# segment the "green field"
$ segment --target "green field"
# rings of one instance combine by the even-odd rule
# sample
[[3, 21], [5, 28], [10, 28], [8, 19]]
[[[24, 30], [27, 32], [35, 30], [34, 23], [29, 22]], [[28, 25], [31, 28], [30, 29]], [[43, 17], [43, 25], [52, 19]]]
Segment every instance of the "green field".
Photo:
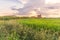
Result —
[[21, 19], [15, 19], [9, 20], [11, 19], [7, 20], [0, 20], [0, 39], [3, 40], [60, 40], [60, 19], [54, 18], [56, 19], [50, 18], [51, 19], [47, 18], [39, 18], [41, 19], [35, 18], [25, 18], [27, 19], [23, 18], [25, 19], [21, 18], [23, 19], [19, 18]]
[[16, 21], [18, 21], [18, 23], [20, 23], [29, 27], [32, 27], [36, 29], [38, 28], [38, 30], [41, 28], [49, 29], [53, 29], [57, 31], [58, 29], [60, 32], [60, 19], [21, 19]]

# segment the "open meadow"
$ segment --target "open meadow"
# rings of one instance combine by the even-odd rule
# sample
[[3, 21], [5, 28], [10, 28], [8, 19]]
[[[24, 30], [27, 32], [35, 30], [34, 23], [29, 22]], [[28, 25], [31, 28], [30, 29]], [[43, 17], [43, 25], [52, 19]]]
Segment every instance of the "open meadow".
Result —
[[9, 17], [9, 19], [5, 17], [6, 18], [2, 18], [0, 21], [0, 40], [60, 40], [60, 19], [58, 18], [59, 19], [55, 18], [25, 18], [27, 19], [23, 18], [15, 19], [14, 18], [10, 19]]

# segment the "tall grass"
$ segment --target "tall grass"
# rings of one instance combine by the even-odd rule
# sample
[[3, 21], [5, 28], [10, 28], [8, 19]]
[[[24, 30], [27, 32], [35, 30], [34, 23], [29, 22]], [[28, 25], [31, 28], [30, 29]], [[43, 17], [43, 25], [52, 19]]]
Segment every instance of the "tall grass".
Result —
[[60, 21], [59, 22], [60, 19], [54, 19], [56, 20], [52, 19], [19, 19], [21, 20], [17, 19], [19, 20], [9, 20], [1, 21], [0, 26], [0, 40], [60, 40], [60, 23], [59, 25]]
[[[41, 38], [41, 39], [38, 40], [58, 40], [58, 39], [60, 40], [59, 37], [60, 37], [60, 19], [21, 19], [17, 21], [25, 26], [31, 27], [32, 29], [37, 30], [36, 32], [38, 31], [38, 32], [41, 32], [42, 33], [35, 37], [38, 37], [39, 36], [39, 38]], [[37, 33], [38, 34], [38, 33]], [[39, 35], [40, 35], [40, 36]], [[42, 38], [41, 37], [42, 37]]]

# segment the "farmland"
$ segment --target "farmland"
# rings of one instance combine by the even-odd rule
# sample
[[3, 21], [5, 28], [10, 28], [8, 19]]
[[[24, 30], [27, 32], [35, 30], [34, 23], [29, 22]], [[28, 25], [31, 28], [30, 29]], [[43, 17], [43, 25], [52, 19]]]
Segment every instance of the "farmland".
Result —
[[55, 18], [49, 18], [51, 19], [47, 18], [38, 18], [40, 19], [36, 18], [25, 18], [27, 19], [24, 18], [20, 19], [22, 18], [18, 19], [10, 19], [12, 20], [9, 19], [5, 20], [7, 19], [0, 20], [0, 39], [3, 40], [60, 40], [60, 19], [58, 18], [59, 19]]

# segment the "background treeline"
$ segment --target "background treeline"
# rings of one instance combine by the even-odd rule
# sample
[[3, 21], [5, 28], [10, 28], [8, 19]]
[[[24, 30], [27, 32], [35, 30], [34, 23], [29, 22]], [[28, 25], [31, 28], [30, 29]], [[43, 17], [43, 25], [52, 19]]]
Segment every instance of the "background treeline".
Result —
[[8, 20], [15, 19], [19, 19], [21, 17], [9, 16], [2, 16], [1, 18], [0, 16], [0, 20]]
[[2, 16], [1, 18], [0, 16], [0, 20], [7, 20], [18, 19], [23, 19], [34, 18], [32, 17], [22, 17], [10, 16]]

